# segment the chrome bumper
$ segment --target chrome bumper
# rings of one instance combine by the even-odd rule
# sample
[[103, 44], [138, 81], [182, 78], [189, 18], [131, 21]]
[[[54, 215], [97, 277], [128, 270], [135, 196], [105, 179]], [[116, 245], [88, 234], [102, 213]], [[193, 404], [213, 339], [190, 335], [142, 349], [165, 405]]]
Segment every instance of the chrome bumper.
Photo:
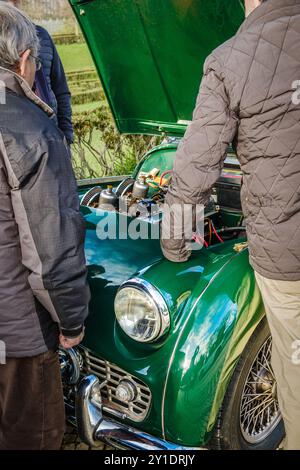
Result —
[[90, 446], [95, 447], [104, 441], [121, 448], [150, 451], [161, 450], [169, 451], [198, 450], [206, 450], [203, 448], [196, 448], [180, 446], [163, 440], [125, 425], [103, 416], [101, 396], [101, 385], [98, 378], [93, 375], [88, 375], [82, 379], [78, 387], [75, 404], [76, 418], [79, 437], [84, 442]]

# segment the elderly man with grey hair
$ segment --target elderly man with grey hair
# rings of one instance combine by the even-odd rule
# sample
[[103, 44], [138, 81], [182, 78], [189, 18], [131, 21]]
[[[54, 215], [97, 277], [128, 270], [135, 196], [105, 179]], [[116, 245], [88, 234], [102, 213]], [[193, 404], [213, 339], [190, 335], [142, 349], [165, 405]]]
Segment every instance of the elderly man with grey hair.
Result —
[[25, 15], [12, 6], [0, 1], [0, 201], [0, 333], [1, 351], [5, 350], [5, 357], [0, 357], [0, 449], [59, 449], [64, 431], [64, 406], [57, 350], [59, 343], [66, 349], [79, 343], [83, 337], [84, 321], [88, 313], [89, 291], [86, 278], [86, 266], [84, 254], [84, 224], [79, 211], [79, 204], [68, 146], [65, 139], [53, 120], [53, 111], [33, 93], [32, 89], [38, 62], [37, 58], [39, 45], [35, 27]]

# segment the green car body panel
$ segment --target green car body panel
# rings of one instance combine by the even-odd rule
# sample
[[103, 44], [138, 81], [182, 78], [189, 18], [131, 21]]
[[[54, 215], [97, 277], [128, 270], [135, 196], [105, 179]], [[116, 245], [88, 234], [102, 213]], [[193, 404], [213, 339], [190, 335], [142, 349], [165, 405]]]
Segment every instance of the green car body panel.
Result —
[[[235, 250], [236, 240], [218, 244], [194, 253], [188, 262], [178, 264], [169, 262], [163, 257], [158, 239], [122, 239], [127, 225], [131, 220], [118, 213], [105, 213], [99, 209], [82, 207], [87, 229], [86, 242], [86, 256], [92, 295], [84, 345], [96, 355], [118, 366], [147, 384], [152, 394], [151, 406], [145, 419], [138, 423], [128, 420], [124, 421], [140, 430], [184, 446], [204, 446], [212, 435], [222, 401], [238, 360], [255, 329], [264, 316], [263, 306], [248, 259], [248, 249]], [[69, 0], [88, 44], [119, 131], [126, 133], [166, 134], [180, 136], [184, 133], [187, 121], [191, 119], [205, 58], [216, 47], [234, 34], [244, 18], [242, 2], [238, 0]], [[114, 298], [120, 286], [134, 276], [151, 283], [163, 297], [170, 310], [171, 322], [169, 331], [156, 342], [147, 344], [133, 341], [120, 328], [114, 315]], [[158, 167], [161, 172], [172, 169], [178, 142], [164, 143], [147, 153], [133, 174], [134, 179], [141, 173]], [[99, 239], [98, 227], [113, 216], [116, 221], [116, 232], [111, 239]], [[227, 226], [237, 225], [240, 214], [228, 211], [222, 215]], [[79, 184], [79, 194], [96, 184], [105, 187], [107, 180]], [[153, 227], [149, 223], [145, 230], [150, 231]]]
[[[237, 361], [255, 328], [264, 315], [260, 297], [257, 290], [252, 269], [249, 265], [247, 248], [237, 253], [234, 248], [236, 240], [213, 246], [208, 249], [195, 252], [189, 261], [178, 264], [169, 262], [163, 258], [158, 240], [148, 239], [142, 240], [122, 239], [122, 235], [131, 219], [119, 214], [83, 207], [87, 227], [86, 244], [86, 254], [92, 298], [90, 306], [90, 314], [86, 324], [86, 334], [84, 345], [95, 354], [117, 365], [148, 385], [152, 394], [152, 404], [146, 419], [138, 424], [139, 429], [185, 446], [197, 446], [205, 444], [211, 436], [224, 395]], [[167, 334], [154, 344], [137, 343], [125, 335], [118, 325], [114, 313], [114, 299], [120, 285], [132, 277], [138, 277], [151, 283], [163, 296], [171, 312], [171, 326]], [[137, 173], [153, 166], [164, 165], [164, 169], [169, 167], [176, 152], [176, 144], [166, 144], [152, 150], [137, 169]], [[117, 219], [115, 239], [100, 240], [97, 235], [97, 227], [106, 219], [112, 217]], [[236, 215], [226, 214], [233, 219]]]

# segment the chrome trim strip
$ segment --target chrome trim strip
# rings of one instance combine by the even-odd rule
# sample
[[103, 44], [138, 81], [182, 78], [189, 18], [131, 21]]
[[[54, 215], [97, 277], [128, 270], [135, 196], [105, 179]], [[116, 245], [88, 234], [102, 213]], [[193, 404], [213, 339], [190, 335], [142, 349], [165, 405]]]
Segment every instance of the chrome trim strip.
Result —
[[194, 304], [181, 329], [173, 349], [170, 359], [166, 375], [163, 392], [161, 410], [162, 433], [164, 440], [166, 436], [165, 427], [165, 402], [167, 386], [168, 381], [172, 365], [177, 347], [182, 335], [186, 325], [188, 322], [194, 310], [204, 294], [209, 287], [216, 278], [222, 271], [238, 254], [233, 255], [215, 274], [211, 279], [199, 297]]
[[207, 450], [203, 448], [196, 448], [181, 446], [163, 440], [159, 438], [138, 430], [129, 426], [104, 417], [102, 413], [103, 409], [101, 401], [101, 385], [98, 379], [93, 375], [89, 375], [84, 378], [79, 385], [76, 400], [76, 412], [77, 424], [79, 436], [83, 442], [93, 447], [98, 445], [100, 441], [104, 441], [130, 449], [151, 451], [154, 450], [184, 451], [189, 450]]
[[96, 178], [86, 179], [82, 179], [77, 181], [77, 185], [78, 187], [91, 186], [99, 184], [107, 184], [111, 182], [113, 183], [117, 183], [128, 177], [128, 175], [123, 175], [125, 176], [112, 176]]
[[147, 343], [151, 343], [155, 341], [162, 336], [167, 332], [170, 326], [170, 314], [169, 309], [161, 293], [151, 283], [141, 278], [135, 277], [126, 281], [119, 287], [118, 291], [126, 287], [136, 287], [150, 295], [157, 307], [161, 315], [161, 325], [159, 333], [155, 337], [150, 340], [138, 341], [136, 342]]

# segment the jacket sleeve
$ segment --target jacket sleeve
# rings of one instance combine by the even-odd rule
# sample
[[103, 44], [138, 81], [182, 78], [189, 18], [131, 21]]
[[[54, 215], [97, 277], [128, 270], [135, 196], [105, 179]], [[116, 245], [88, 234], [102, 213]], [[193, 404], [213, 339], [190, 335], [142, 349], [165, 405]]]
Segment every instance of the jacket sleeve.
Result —
[[[230, 108], [230, 100], [223, 80], [220, 66], [213, 56], [209, 56], [204, 66], [204, 74], [197, 99], [192, 121], [189, 125], [183, 138], [179, 145], [176, 155], [171, 185], [165, 201], [168, 211], [173, 205], [193, 204], [191, 205], [201, 204], [205, 205], [208, 201], [213, 186], [219, 177], [224, 163], [228, 146], [233, 140], [237, 130], [237, 117], [235, 111]], [[186, 261], [191, 254], [186, 244], [182, 233], [182, 238], [176, 237], [161, 238], [161, 245], [163, 253], [169, 260], [177, 262]]]
[[51, 79], [51, 88], [55, 95], [57, 102], [57, 113], [58, 125], [59, 127], [65, 135], [69, 146], [74, 140], [74, 134], [72, 120], [71, 95], [62, 63], [54, 43], [50, 36], [49, 36], [53, 49], [53, 58], [50, 77]]
[[28, 280], [34, 295], [47, 310], [59, 325], [62, 333], [66, 336], [73, 337], [78, 335], [82, 330], [84, 321], [88, 314], [88, 304], [90, 297], [89, 288], [87, 282], [87, 272], [84, 251], [84, 240], [85, 232], [84, 221], [79, 210], [79, 199], [77, 193], [76, 182], [71, 165], [69, 151], [66, 143], [60, 138], [48, 139], [42, 137], [22, 155], [11, 155], [8, 159], [12, 202], [20, 239], [22, 262], [29, 270], [29, 276]]

